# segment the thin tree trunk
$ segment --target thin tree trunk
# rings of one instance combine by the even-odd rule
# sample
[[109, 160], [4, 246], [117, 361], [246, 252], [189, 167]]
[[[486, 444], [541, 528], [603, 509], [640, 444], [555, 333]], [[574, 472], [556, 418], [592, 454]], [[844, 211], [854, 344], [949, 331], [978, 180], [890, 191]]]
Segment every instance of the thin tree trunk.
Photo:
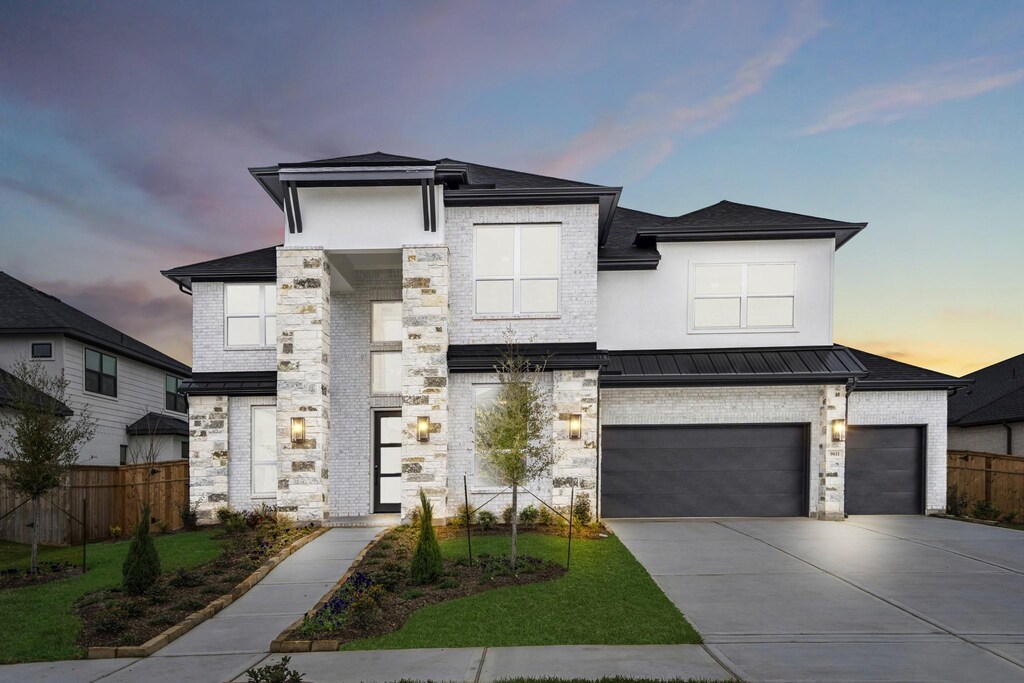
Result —
[[31, 543], [30, 566], [30, 573], [34, 574], [38, 572], [38, 545], [39, 523], [39, 497], [37, 496], [32, 498], [32, 522]]
[[514, 482], [512, 486], [512, 530], [511, 541], [510, 564], [514, 572], [517, 559], [517, 523], [518, 519], [517, 502], [517, 484]]

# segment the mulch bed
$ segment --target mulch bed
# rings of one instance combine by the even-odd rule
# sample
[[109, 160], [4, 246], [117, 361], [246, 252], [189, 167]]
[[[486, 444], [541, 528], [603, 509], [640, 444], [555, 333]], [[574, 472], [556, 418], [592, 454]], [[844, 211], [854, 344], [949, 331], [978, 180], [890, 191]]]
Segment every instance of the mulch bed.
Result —
[[83, 647], [111, 647], [140, 645], [231, 591], [270, 557], [292, 542], [310, 533], [313, 527], [302, 527], [278, 531], [272, 536], [250, 528], [241, 533], [223, 534], [222, 554], [216, 559], [192, 569], [163, 573], [155, 585], [146, 594], [136, 597], [127, 596], [120, 588], [104, 589], [80, 598], [75, 608], [84, 625], [77, 643]]
[[0, 570], [0, 589], [16, 588], [47, 583], [83, 573], [80, 566], [64, 562], [40, 562], [38, 568], [38, 573], [33, 574], [21, 569], [12, 569]]
[[[284, 635], [285, 640], [329, 640], [343, 643], [364, 638], [380, 636], [399, 630], [412, 613], [428, 605], [463, 597], [506, 586], [520, 585], [555, 579], [565, 574], [565, 566], [529, 557], [520, 557], [516, 573], [510, 572], [507, 556], [474, 555], [472, 566], [465, 559], [444, 561], [444, 575], [437, 583], [426, 585], [415, 585], [411, 582], [408, 571], [418, 532], [415, 527], [400, 527], [386, 534], [352, 570], [351, 578], [319, 612], [308, 615], [304, 624]], [[371, 586], [378, 586], [384, 589], [379, 598], [379, 607], [363, 620], [344, 617], [346, 607], [353, 595]], [[465, 534], [465, 528], [437, 527], [439, 540]], [[473, 530], [473, 536], [508, 534], [505, 528], [495, 528], [487, 531]], [[536, 526], [528, 530], [532, 532], [557, 534], [557, 526], [549, 530]]]

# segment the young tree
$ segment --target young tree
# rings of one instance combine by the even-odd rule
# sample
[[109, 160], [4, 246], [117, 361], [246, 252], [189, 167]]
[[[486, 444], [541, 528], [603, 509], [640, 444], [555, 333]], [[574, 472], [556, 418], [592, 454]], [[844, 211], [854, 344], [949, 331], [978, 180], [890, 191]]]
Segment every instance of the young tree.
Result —
[[496, 482], [512, 488], [512, 532], [510, 562], [514, 569], [517, 560], [518, 488], [549, 472], [557, 458], [552, 435], [552, 411], [549, 396], [542, 390], [540, 381], [544, 371], [543, 365], [531, 362], [523, 356], [513, 337], [509, 336], [501, 361], [496, 368], [501, 387], [497, 400], [488, 407], [479, 408], [476, 418], [476, 447], [485, 467]]
[[43, 365], [17, 361], [10, 373], [0, 373], [7, 411], [0, 411], [0, 431], [6, 438], [0, 446], [0, 454], [5, 460], [6, 470], [0, 474], [0, 482], [15, 492], [31, 500], [32, 509], [31, 558], [31, 572], [37, 572], [38, 529], [41, 498], [61, 486], [67, 474], [77, 461], [80, 447], [92, 438], [96, 425], [87, 407], [80, 409], [73, 417], [65, 404], [68, 382], [64, 375], [51, 374]]

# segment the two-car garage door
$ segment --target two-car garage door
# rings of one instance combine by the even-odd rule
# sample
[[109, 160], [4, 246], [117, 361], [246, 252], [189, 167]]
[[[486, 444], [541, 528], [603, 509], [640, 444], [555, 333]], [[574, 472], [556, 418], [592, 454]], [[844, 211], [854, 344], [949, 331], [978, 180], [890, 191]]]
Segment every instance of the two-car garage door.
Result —
[[[605, 426], [602, 431], [601, 504], [604, 517], [804, 516], [808, 514], [809, 472], [809, 424]], [[846, 442], [846, 510], [848, 514], [921, 514], [923, 507], [923, 429], [918, 426], [851, 426]]]

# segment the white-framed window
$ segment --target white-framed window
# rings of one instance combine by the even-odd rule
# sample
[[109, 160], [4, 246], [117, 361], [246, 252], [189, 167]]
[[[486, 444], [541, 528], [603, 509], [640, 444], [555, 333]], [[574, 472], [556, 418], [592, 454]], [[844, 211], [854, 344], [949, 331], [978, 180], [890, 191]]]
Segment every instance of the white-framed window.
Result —
[[[481, 412], [490, 408], [498, 399], [502, 388], [500, 384], [473, 385], [474, 397], [474, 435], [476, 428], [476, 421]], [[473, 466], [474, 486], [479, 487], [498, 487], [499, 484], [474, 447], [474, 459]]]
[[276, 406], [252, 406], [251, 419], [251, 441], [250, 446], [252, 463], [251, 488], [253, 496], [276, 496], [278, 479], [277, 466], [276, 443]]
[[795, 299], [795, 263], [700, 263], [691, 265], [691, 329], [695, 331], [719, 331], [793, 328], [795, 323], [794, 315]]
[[224, 285], [225, 333], [225, 345], [230, 347], [274, 346], [276, 343], [276, 285], [272, 284], [246, 283]]
[[401, 357], [402, 325], [402, 301], [373, 301], [371, 305], [371, 390], [372, 394], [400, 394], [402, 390], [401, 383], [402, 364]]
[[560, 224], [528, 224], [524, 225], [478, 225], [474, 232], [474, 289], [475, 313], [483, 315], [551, 315], [559, 313], [560, 265]]

